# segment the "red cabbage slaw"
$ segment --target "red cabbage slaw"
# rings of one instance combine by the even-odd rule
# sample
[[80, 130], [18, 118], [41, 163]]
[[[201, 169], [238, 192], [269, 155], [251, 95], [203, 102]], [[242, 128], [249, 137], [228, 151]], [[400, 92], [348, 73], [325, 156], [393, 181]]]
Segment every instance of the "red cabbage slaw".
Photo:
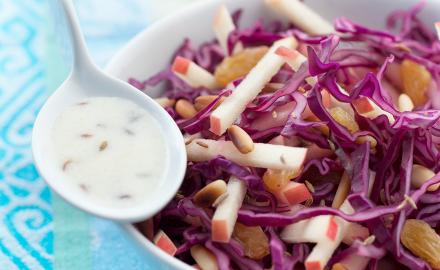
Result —
[[[166, 86], [164, 107], [174, 119], [187, 139], [189, 160], [184, 183], [170, 204], [153, 218], [139, 225], [142, 231], [162, 249], [189, 264], [205, 270], [211, 262], [219, 269], [344, 269], [434, 269], [429, 263], [403, 246], [400, 240], [402, 228], [407, 219], [421, 219], [437, 231], [440, 227], [440, 190], [432, 189], [433, 185], [440, 182], [440, 86], [440, 43], [434, 33], [416, 16], [425, 3], [421, 3], [410, 9], [393, 12], [387, 19], [388, 30], [371, 29], [342, 17], [335, 20], [334, 28], [337, 32], [324, 35], [311, 35], [290, 24], [286, 25], [277, 20], [267, 24], [257, 21], [253, 27], [242, 29], [232, 27], [224, 40], [206, 42], [196, 49], [187, 38], [173, 56], [180, 61], [178, 68], [188, 72], [186, 77], [176, 73], [176, 63], [143, 82], [133, 78], [128, 82], [148, 94], [148, 88], [163, 82]], [[296, 48], [308, 58], [295, 70], [284, 55], [285, 62], [267, 84], [276, 85], [275, 91], [262, 91], [257, 93], [233, 122], [250, 136], [255, 144], [254, 151], [268, 154], [251, 161], [239, 159], [244, 157], [231, 150], [231, 134], [212, 129], [212, 115], [243, 85], [247, 75], [237, 78], [225, 86], [219, 86], [212, 75], [225, 58], [233, 57], [234, 53], [259, 46], [273, 47], [275, 42], [291, 37], [298, 43], [292, 48], [286, 48], [286, 53], [297, 53]], [[299, 162], [293, 157], [288, 162], [301, 163], [299, 171], [290, 180], [289, 184], [306, 186], [312, 198], [304, 201], [286, 198], [281, 198], [265, 185], [263, 179], [268, 170], [278, 171], [287, 169], [271, 159], [271, 151], [288, 152], [295, 148], [308, 150], [305, 160]], [[224, 239], [215, 235], [214, 220], [219, 211], [231, 221], [263, 232], [262, 241], [267, 241], [267, 252], [258, 257], [248, 255], [246, 240], [235, 231]], [[423, 103], [411, 101], [411, 93], [402, 96], [405, 91], [403, 66], [407, 63], [428, 73], [430, 80], [422, 96]], [[216, 204], [203, 207], [194, 202], [195, 195], [218, 178], [227, 182], [227, 191]], [[174, 105], [174, 100], [186, 100], [191, 106], [200, 96], [216, 96], [207, 105], [185, 118]], [[350, 183], [341, 207], [332, 207], [342, 185], [344, 174]], [[433, 175], [417, 185], [413, 180], [416, 166], [427, 169]], [[220, 209], [228, 197], [240, 197], [240, 192], [244, 198], [236, 205], [238, 211]], [[266, 146], [277, 141], [295, 141], [293, 146], [286, 143], [284, 149]], [[241, 10], [230, 15], [234, 25], [238, 25]], [[287, 116], [279, 121], [272, 120], [283, 110], [287, 110]], [[350, 116], [341, 120], [341, 110]], [[335, 226], [336, 232], [326, 226]], [[315, 237], [330, 238], [325, 241]]]

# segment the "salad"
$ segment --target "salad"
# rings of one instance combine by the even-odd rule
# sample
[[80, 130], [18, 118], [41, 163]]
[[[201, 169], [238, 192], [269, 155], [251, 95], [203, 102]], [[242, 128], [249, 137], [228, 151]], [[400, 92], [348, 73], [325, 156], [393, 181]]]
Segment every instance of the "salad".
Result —
[[216, 40], [206, 42], [196, 49], [187, 38], [176, 52], [169, 67], [149, 79], [131, 78], [130, 83], [145, 92], [162, 82], [167, 87], [163, 97], [156, 99], [176, 121], [185, 138], [188, 161], [186, 176], [180, 189], [168, 206], [153, 218], [137, 224], [138, 229], [159, 248], [198, 269], [304, 269], [308, 270], [381, 269], [440, 269], [440, 44], [434, 30], [440, 31], [440, 24], [431, 27], [422, 23], [418, 15], [426, 2], [421, 2], [410, 9], [394, 11], [386, 20], [388, 30], [371, 29], [343, 17], [337, 18], [332, 25], [298, 0], [266, 0], [267, 7], [288, 19], [291, 23], [257, 21], [251, 28], [238, 28], [241, 10], [230, 13], [225, 6], [220, 7], [212, 23]]

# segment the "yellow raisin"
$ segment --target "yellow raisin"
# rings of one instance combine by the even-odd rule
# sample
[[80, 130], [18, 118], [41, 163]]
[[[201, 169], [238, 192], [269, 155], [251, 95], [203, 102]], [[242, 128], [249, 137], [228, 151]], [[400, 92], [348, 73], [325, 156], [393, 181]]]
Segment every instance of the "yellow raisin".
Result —
[[424, 221], [415, 219], [408, 219], [405, 223], [402, 230], [400, 237], [402, 244], [415, 255], [420, 258], [426, 261], [432, 268], [436, 269], [440, 269], [440, 237], [430, 225]]
[[340, 107], [336, 107], [329, 109], [329, 112], [334, 119], [336, 121], [341, 125], [345, 127], [346, 129], [352, 133], [358, 131], [359, 131], [359, 127], [355, 120], [353, 116], [346, 111]]
[[225, 86], [232, 81], [245, 75], [249, 73], [249, 72], [268, 51], [268, 47], [264, 46], [260, 46], [262, 47], [247, 48], [231, 56], [225, 58], [217, 67], [214, 74], [217, 82], [222, 86]]
[[237, 240], [243, 245], [244, 249], [245, 256], [255, 260], [259, 260], [270, 254], [269, 249], [269, 240], [266, 234], [265, 234], [260, 226], [253, 227], [249, 227], [239, 223], [236, 223], [233, 233], [234, 238]]
[[296, 177], [298, 173], [296, 171], [282, 170], [277, 170], [267, 169], [263, 176], [263, 180], [264, 186], [266, 190], [272, 193], [275, 193], [279, 191], [285, 187], [290, 181], [292, 179]]
[[[329, 135], [329, 130], [328, 126], [324, 125], [321, 125], [315, 128], [315, 129], [327, 136]], [[306, 119], [307, 121], [316, 122], [320, 122], [321, 120], [313, 114]]]
[[337, 263], [333, 265], [331, 269], [332, 270], [347, 270], [347, 268], [341, 263]]
[[428, 98], [427, 99], [426, 93], [431, 83], [432, 77], [430, 72], [423, 66], [413, 61], [409, 60], [404, 60], [400, 67], [400, 72], [402, 83], [403, 88], [403, 92], [407, 94], [411, 99], [416, 106], [422, 105], [426, 103]]
[[377, 145], [377, 140], [373, 137], [369, 135], [365, 135], [358, 137], [356, 140], [357, 143], [359, 144], [363, 144], [365, 142], [369, 141], [370, 143], [371, 148], [375, 148]]

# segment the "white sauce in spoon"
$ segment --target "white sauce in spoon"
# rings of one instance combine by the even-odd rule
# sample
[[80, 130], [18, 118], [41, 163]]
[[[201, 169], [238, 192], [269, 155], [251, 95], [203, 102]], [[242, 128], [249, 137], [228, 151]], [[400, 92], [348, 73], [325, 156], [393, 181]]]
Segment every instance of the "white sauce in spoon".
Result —
[[121, 98], [109, 97], [99, 97], [85, 100], [66, 109], [55, 122], [53, 130], [53, 148], [60, 167], [74, 187], [95, 203], [110, 207], [129, 207], [145, 201], [158, 187], [162, 178], [167, 154], [164, 140], [157, 122], [148, 112], [132, 102]]

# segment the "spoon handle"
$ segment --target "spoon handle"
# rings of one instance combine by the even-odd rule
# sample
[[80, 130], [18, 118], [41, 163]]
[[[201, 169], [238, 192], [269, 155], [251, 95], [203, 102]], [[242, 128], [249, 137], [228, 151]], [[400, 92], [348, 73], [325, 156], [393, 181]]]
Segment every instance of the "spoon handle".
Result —
[[84, 37], [82, 33], [72, 0], [60, 0], [62, 6], [66, 16], [67, 26], [69, 30], [71, 38], [72, 43], [73, 55], [73, 69], [72, 73], [81, 72], [86, 72], [95, 66], [91, 59], [86, 46]]

